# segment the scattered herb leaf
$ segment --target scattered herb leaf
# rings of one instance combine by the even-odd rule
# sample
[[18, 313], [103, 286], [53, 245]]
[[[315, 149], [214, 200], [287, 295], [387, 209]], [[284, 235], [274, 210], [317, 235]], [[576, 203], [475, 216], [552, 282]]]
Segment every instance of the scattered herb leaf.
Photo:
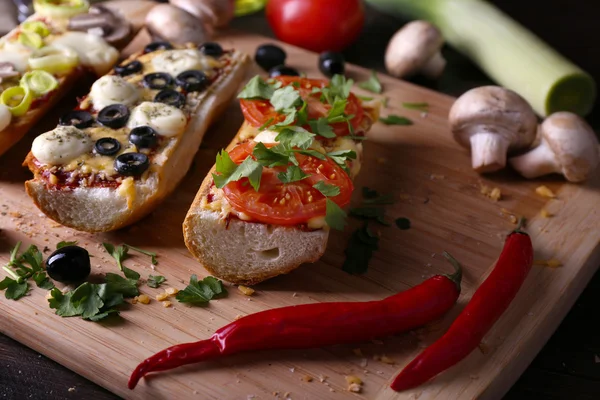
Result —
[[323, 194], [326, 197], [334, 197], [339, 195], [340, 193], [340, 189], [338, 186], [334, 185], [327, 184], [323, 181], [320, 181], [313, 185], [313, 187]]
[[167, 280], [166, 279], [164, 276], [157, 276], [149, 275], [148, 282], [147, 280], [147, 285], [152, 288], [157, 288], [163, 283]]
[[347, 216], [343, 209], [341, 208], [334, 202], [328, 198], [326, 200], [326, 212], [325, 221], [331, 228], [336, 230], [343, 231], [346, 224], [346, 218]]
[[378, 78], [376, 72], [373, 70], [370, 77], [367, 81], [365, 81], [358, 83], [358, 86], [363, 89], [367, 90], [371, 92], [381, 94], [383, 89], [381, 83]]
[[157, 265], [158, 263], [157, 259], [157, 255], [156, 253], [145, 250], [129, 245], [123, 245], [130, 249], [140, 253], [151, 257], [151, 264], [153, 265]]
[[[239, 180], [245, 177], [249, 179], [250, 183], [255, 190], [258, 191], [262, 174], [262, 165], [250, 157], [246, 158], [240, 165], [234, 163], [227, 152], [224, 150], [217, 155], [216, 170], [219, 175], [215, 174], [212, 174], [216, 187], [221, 188], [231, 182]], [[260, 142], [255, 148], [259, 146]]]
[[426, 102], [404, 102], [402, 104], [404, 108], [417, 110], [425, 112], [427, 112], [429, 108], [429, 104]]
[[238, 99], [261, 99], [270, 100], [274, 93], [275, 88], [264, 81], [261, 77], [257, 75], [248, 82], [248, 83], [238, 95]]
[[312, 120], [308, 121], [312, 131], [313, 132], [318, 135], [327, 138], [335, 138], [336, 136], [332, 128], [329, 124], [328, 119], [324, 117], [317, 120]]
[[386, 125], [399, 125], [406, 126], [413, 125], [413, 121], [405, 117], [394, 115], [393, 114], [386, 117], [380, 117], [378, 120]]
[[279, 180], [284, 183], [290, 183], [299, 181], [304, 179], [309, 176], [303, 170], [297, 166], [293, 165], [290, 165], [285, 172], [280, 172], [278, 175]]
[[72, 246], [77, 245], [78, 242], [76, 241], [62, 241], [58, 243], [57, 242], [56, 248], [57, 250], [64, 247], [68, 246]]
[[276, 111], [280, 111], [292, 108], [296, 111], [295, 107], [300, 105], [301, 100], [299, 92], [291, 86], [288, 86], [275, 90], [271, 98], [270, 97], [270, 102]]
[[372, 257], [374, 251], [378, 250], [379, 238], [374, 234], [373, 234], [366, 224], [364, 226], [356, 230], [352, 235], [346, 248], [345, 253], [346, 257], [343, 265], [342, 270], [350, 274], [363, 274], [368, 271], [369, 262]]
[[176, 298], [179, 302], [197, 305], [205, 304], [215, 297], [226, 294], [227, 292], [221, 281], [211, 276], [209, 276], [200, 281], [198, 281], [197, 275], [192, 275], [189, 284], [185, 289], [178, 292]]
[[360, 206], [362, 207], [357, 207], [350, 209], [350, 215], [356, 217], [363, 219], [372, 219], [385, 226], [390, 226], [391, 224], [385, 220], [385, 209], [380, 207], [374, 207]]

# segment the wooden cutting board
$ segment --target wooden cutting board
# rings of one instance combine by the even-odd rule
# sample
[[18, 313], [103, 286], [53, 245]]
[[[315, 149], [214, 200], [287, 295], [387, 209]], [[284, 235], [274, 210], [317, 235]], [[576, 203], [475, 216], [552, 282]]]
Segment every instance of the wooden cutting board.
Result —
[[[389, 220], [406, 216], [412, 223], [410, 230], [371, 225], [381, 235], [380, 248], [375, 254], [365, 275], [354, 277], [341, 270], [348, 238], [362, 223], [354, 220], [344, 233], [332, 232], [328, 250], [321, 261], [256, 286], [256, 293], [249, 298], [228, 284], [229, 296], [204, 307], [191, 307], [177, 303], [166, 309], [157, 301], [124, 307], [121, 319], [98, 323], [56, 316], [47, 303], [45, 291], [36, 288], [26, 297], [16, 302], [0, 297], [0, 332], [25, 344], [121, 396], [134, 399], [232, 399], [288, 397], [294, 399], [446, 399], [500, 399], [536, 355], [567, 312], [600, 264], [600, 175], [580, 186], [565, 183], [558, 177], [528, 181], [509, 171], [483, 177], [471, 171], [469, 154], [452, 140], [445, 120], [453, 98], [385, 76], [380, 76], [389, 102], [382, 114], [401, 114], [415, 121], [413, 126], [375, 125], [365, 145], [366, 161], [356, 183], [355, 204], [360, 202], [360, 187], [367, 186], [395, 196], [397, 202], [386, 209]], [[265, 352], [230, 357], [217, 362], [191, 366], [152, 376], [131, 392], [125, 387], [129, 374], [141, 360], [170, 345], [207, 338], [220, 327], [240, 316], [275, 307], [325, 301], [364, 301], [382, 298], [415, 285], [432, 275], [451, 271], [440, 255], [445, 249], [460, 259], [466, 268], [461, 298], [447, 317], [419, 330], [374, 342], [312, 350]], [[233, 102], [219, 123], [212, 127], [198, 153], [192, 168], [176, 192], [157, 211], [134, 226], [115, 233], [91, 235], [62, 227], [42, 215], [25, 194], [22, 183], [31, 175], [20, 166], [35, 135], [54, 127], [57, 115], [75, 105], [75, 94], [0, 160], [0, 262], [4, 264], [17, 240], [52, 250], [60, 240], [76, 240], [93, 254], [92, 262], [94, 274], [118, 271], [114, 261], [101, 248], [100, 242], [126, 243], [159, 253], [159, 264], [153, 270], [147, 258], [136, 256], [125, 264], [143, 275], [160, 274], [168, 278], [161, 290], [142, 286], [141, 291], [153, 297], [167, 287], [184, 288], [191, 274], [207, 275], [185, 248], [180, 224], [203, 178], [214, 162], [216, 152], [229, 142], [243, 120], [237, 103]], [[502, 247], [504, 237], [514, 226], [512, 220], [521, 215], [527, 217], [538, 260], [557, 259], [564, 265], [557, 268], [535, 266], [511, 307], [486, 337], [480, 351], [473, 352], [465, 361], [415, 391], [397, 394], [388, 388], [391, 380], [400, 369], [445, 330], [489, 272]], [[287, 45], [290, 65], [318, 78], [317, 55]], [[224, 46], [240, 48], [250, 54], [267, 39], [249, 34], [228, 34], [220, 40]], [[357, 375], [365, 382], [361, 394], [349, 394], [344, 376]], [[402, 102], [429, 102], [429, 114], [404, 109]], [[348, 65], [348, 75], [356, 80], [366, 80], [370, 71]], [[482, 186], [501, 189], [502, 199], [496, 202], [482, 194]], [[556, 199], [543, 198], [534, 192], [542, 183], [556, 192]], [[383, 354], [394, 361], [393, 365], [374, 360]], [[139, 48], [147, 38], [141, 37], [126, 52]], [[554, 216], [544, 219], [539, 213], [543, 208]], [[254, 67], [248, 77], [260, 72]]]

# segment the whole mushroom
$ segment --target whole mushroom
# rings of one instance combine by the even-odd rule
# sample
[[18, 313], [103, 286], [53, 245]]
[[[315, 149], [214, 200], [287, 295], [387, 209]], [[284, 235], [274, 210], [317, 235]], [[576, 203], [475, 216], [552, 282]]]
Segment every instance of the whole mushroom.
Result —
[[199, 44], [210, 40], [211, 35], [209, 26], [203, 23], [191, 14], [186, 11], [171, 4], [164, 3], [154, 6], [146, 16], [146, 26], [153, 38], [178, 44], [193, 43]]
[[68, 30], [83, 31], [101, 36], [108, 43], [114, 46], [121, 48], [130, 41], [133, 31], [131, 26], [119, 10], [115, 9], [110, 9], [101, 5], [95, 5], [90, 7], [88, 13], [79, 14], [69, 19], [68, 26]]
[[470, 90], [457, 99], [450, 110], [449, 121], [454, 139], [463, 146], [471, 149], [473, 169], [480, 173], [493, 172], [504, 168], [506, 164], [507, 153], [511, 151], [528, 148], [536, 137], [537, 125], [537, 118], [532, 108], [523, 98], [513, 91], [497, 86], [484, 86]]
[[569, 182], [584, 182], [600, 163], [600, 155], [598, 138], [590, 126], [581, 118], [575, 114], [568, 112], [557, 112], [547, 117], [540, 127], [541, 142], [538, 146], [526, 154], [510, 159], [511, 166], [526, 178], [534, 178], [553, 173], [562, 174]]
[[432, 79], [438, 78], [442, 73], [446, 65], [446, 61], [441, 54], [440, 50], [444, 42], [442, 35], [438, 28], [428, 22], [417, 20], [407, 24], [402, 28], [393, 36], [388, 45], [385, 56], [385, 63], [387, 71], [392, 75], [399, 78], [409, 77], [418, 73]]
[[205, 23], [216, 28], [223, 28], [227, 26], [233, 18], [234, 16], [235, 7], [234, 0], [169, 0], [170, 3], [186, 11]]

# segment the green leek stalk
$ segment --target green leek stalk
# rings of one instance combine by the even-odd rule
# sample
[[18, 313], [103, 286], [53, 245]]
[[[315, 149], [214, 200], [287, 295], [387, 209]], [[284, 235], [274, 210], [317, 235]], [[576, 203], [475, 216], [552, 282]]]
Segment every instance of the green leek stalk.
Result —
[[375, 7], [392, 14], [427, 20], [439, 28], [447, 43], [471, 59], [497, 83], [520, 94], [528, 101], [539, 115], [546, 116], [557, 111], [570, 111], [582, 116], [587, 115], [593, 107], [596, 95], [596, 84], [591, 76], [566, 59], [536, 36], [494, 6], [484, 0], [366, 0]]

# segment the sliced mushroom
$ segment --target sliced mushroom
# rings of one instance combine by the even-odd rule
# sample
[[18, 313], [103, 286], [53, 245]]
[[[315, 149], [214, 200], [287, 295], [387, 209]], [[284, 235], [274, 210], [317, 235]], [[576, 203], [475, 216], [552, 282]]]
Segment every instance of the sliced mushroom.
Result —
[[178, 7], [183, 9], [208, 25], [218, 28], [223, 28], [227, 26], [233, 18], [235, 8], [233, 0], [169, 0], [170, 3]]
[[387, 71], [392, 75], [399, 78], [409, 77], [418, 73], [420, 73], [432, 79], [438, 78], [442, 73], [446, 65], [446, 61], [441, 54], [440, 50], [444, 42], [441, 32], [433, 25], [425, 21], [414, 21], [407, 24], [394, 35], [390, 41], [387, 48], [385, 58], [385, 63]]
[[537, 118], [531, 106], [520, 96], [516, 93], [507, 89], [496, 86], [485, 86], [470, 90], [457, 99], [450, 110], [449, 121], [455, 140], [463, 146], [471, 149], [473, 169], [481, 173], [492, 172], [505, 168], [507, 153], [510, 151], [528, 148], [535, 139], [537, 127]]
[[100, 36], [108, 43], [116, 47], [121, 48], [125, 46], [129, 40], [132, 33], [132, 27], [122, 14], [116, 10], [112, 10], [100, 5], [93, 5], [86, 14], [81, 14], [71, 18], [68, 25], [68, 30], [83, 31]]
[[211, 35], [207, 26], [191, 14], [186, 11], [171, 4], [158, 4], [150, 10], [146, 18], [146, 26], [149, 31], [155, 40], [157, 39], [179, 44], [192, 43], [200, 44], [210, 40]]
[[569, 182], [584, 182], [596, 168], [600, 162], [599, 141], [592, 128], [581, 118], [575, 114], [568, 112], [558, 112], [549, 116], [540, 126], [541, 141], [540, 145], [523, 155], [510, 159], [511, 166], [526, 178], [534, 178], [553, 173], [562, 174]]

